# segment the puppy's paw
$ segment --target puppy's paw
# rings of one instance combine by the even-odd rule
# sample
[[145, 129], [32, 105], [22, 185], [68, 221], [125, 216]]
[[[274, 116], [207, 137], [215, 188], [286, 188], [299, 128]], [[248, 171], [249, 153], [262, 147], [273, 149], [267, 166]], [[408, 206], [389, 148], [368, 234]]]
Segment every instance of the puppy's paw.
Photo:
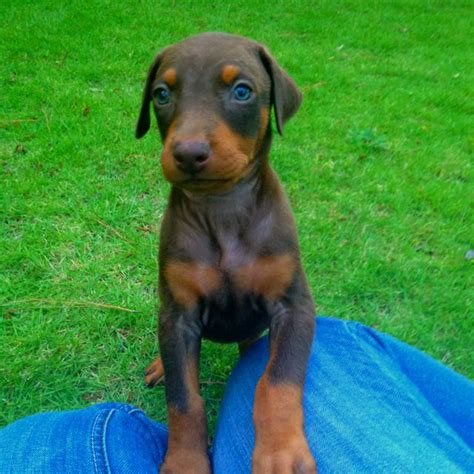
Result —
[[160, 474], [211, 474], [211, 471], [209, 459], [206, 453], [197, 452], [186, 450], [179, 450], [166, 455], [165, 460], [160, 470]]
[[153, 361], [147, 368], [145, 372], [145, 383], [147, 387], [151, 388], [156, 386], [164, 381], [164, 371], [160, 356]]
[[317, 474], [317, 469], [315, 461], [309, 449], [304, 435], [289, 440], [284, 447], [265, 443], [266, 446], [256, 446], [253, 457], [252, 470], [252, 474]]

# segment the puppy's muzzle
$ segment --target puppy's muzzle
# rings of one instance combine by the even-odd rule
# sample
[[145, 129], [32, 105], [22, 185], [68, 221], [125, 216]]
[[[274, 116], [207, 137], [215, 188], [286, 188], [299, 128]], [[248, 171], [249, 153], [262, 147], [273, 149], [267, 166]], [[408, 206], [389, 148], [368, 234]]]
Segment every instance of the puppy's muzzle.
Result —
[[210, 158], [211, 152], [210, 146], [207, 142], [200, 140], [181, 140], [176, 142], [173, 146], [173, 155], [177, 168], [183, 172], [189, 174], [194, 175], [204, 170]]

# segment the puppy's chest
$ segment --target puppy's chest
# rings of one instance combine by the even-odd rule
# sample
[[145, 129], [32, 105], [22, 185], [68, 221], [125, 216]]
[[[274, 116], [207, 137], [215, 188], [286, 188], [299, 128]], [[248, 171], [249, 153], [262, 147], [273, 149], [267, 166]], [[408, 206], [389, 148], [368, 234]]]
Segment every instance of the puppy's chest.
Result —
[[163, 270], [166, 282], [175, 300], [186, 308], [192, 308], [201, 300], [217, 301], [224, 305], [233, 301], [238, 301], [252, 297], [262, 297], [269, 300], [276, 300], [282, 296], [290, 284], [295, 270], [295, 263], [293, 257], [288, 253], [258, 253], [246, 242], [236, 238], [224, 236], [219, 245], [213, 245], [214, 249], [204, 258], [194, 260], [178, 261], [167, 261]]

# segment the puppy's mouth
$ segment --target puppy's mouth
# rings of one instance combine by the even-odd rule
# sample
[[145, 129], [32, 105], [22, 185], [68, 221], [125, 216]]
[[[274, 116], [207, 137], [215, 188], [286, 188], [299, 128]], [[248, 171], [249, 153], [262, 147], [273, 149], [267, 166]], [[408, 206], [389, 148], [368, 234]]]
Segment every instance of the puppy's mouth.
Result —
[[196, 192], [209, 192], [214, 191], [216, 192], [229, 190], [233, 185], [235, 183], [235, 179], [231, 178], [209, 178], [197, 176], [189, 176], [173, 184], [183, 189]]
[[190, 183], [194, 184], [201, 183], [205, 184], [208, 183], [222, 183], [231, 181], [231, 179], [229, 178], [205, 178], [197, 176], [191, 176], [181, 181], [181, 183]]

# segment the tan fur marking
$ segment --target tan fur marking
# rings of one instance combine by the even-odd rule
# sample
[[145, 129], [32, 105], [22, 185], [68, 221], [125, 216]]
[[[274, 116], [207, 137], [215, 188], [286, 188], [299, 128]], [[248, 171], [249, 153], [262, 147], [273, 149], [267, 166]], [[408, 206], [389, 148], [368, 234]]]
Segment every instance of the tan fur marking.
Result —
[[221, 75], [222, 79], [225, 84], [229, 85], [236, 79], [240, 72], [240, 70], [237, 66], [233, 65], [227, 65], [222, 68]]
[[169, 427], [168, 442], [168, 448], [163, 466], [161, 468], [160, 472], [171, 473], [189, 473], [210, 474], [209, 459], [207, 455], [207, 445], [208, 441], [206, 416], [203, 402], [200, 396], [196, 394], [190, 394], [188, 401], [190, 406], [186, 413], [182, 413], [170, 405], [168, 408], [168, 423]]
[[164, 377], [164, 369], [162, 364], [161, 357], [157, 357], [147, 368], [145, 374], [145, 382], [147, 386], [154, 386], [158, 384], [163, 381]]
[[165, 460], [160, 472], [210, 474], [209, 460], [207, 454], [208, 435], [207, 430], [207, 420], [203, 401], [199, 394], [198, 367], [194, 358], [190, 358], [185, 361], [185, 381], [187, 396], [187, 408], [184, 412], [171, 405], [168, 406], [168, 422], [169, 426], [168, 449]]
[[232, 180], [232, 184], [236, 182], [242, 178], [248, 170], [248, 166], [254, 157], [255, 139], [251, 139], [241, 136], [233, 131], [223, 122], [219, 122], [213, 131], [210, 142], [214, 155], [212, 160], [208, 167], [207, 174], [217, 177], [223, 177]]
[[291, 383], [271, 384], [265, 373], [257, 384], [254, 407], [254, 418], [256, 437], [255, 451], [253, 457], [252, 472], [258, 474], [273, 472], [298, 472], [304, 472], [309, 474], [316, 473], [316, 466], [305, 437], [303, 426], [302, 392], [300, 387]]
[[199, 394], [199, 370], [198, 361], [192, 357], [189, 357], [186, 362], [186, 370], [185, 379], [186, 385], [191, 393]]
[[264, 296], [270, 299], [277, 299], [283, 295], [291, 282], [295, 268], [295, 261], [289, 254], [284, 255], [261, 257], [249, 264], [238, 269], [235, 276], [235, 281], [238, 287], [243, 290], [250, 291], [256, 294]]
[[[200, 174], [201, 179], [227, 180], [221, 181], [209, 182], [209, 186], [205, 187], [199, 184], [195, 191], [218, 190], [224, 190], [230, 187], [242, 178], [248, 171], [250, 161], [254, 158], [256, 139], [243, 137], [230, 130], [224, 122], [219, 122], [208, 139], [212, 152], [211, 159], [204, 172]], [[173, 144], [180, 140], [188, 139], [189, 137], [180, 135], [178, 121], [176, 120], [171, 123], [164, 142], [161, 159], [163, 172], [166, 179], [172, 183], [178, 183], [183, 180], [183, 173], [177, 168], [173, 154]]]
[[260, 127], [258, 135], [258, 137], [256, 145], [256, 151], [259, 151], [266, 133], [268, 127], [269, 119], [269, 112], [268, 108], [265, 107], [261, 109], [260, 118]]
[[264, 136], [268, 126], [269, 118], [269, 112], [268, 108], [265, 107], [261, 109], [261, 113], [260, 130], [260, 136]]
[[175, 132], [177, 126], [177, 122], [175, 119], [170, 125], [164, 142], [161, 156], [161, 160], [162, 168], [164, 176], [168, 181], [173, 182], [178, 181], [180, 173], [175, 164], [172, 150], [172, 146]]
[[197, 302], [199, 298], [210, 294], [219, 288], [222, 282], [222, 274], [216, 269], [209, 266], [191, 262], [171, 262], [166, 265], [164, 272], [166, 280], [173, 295], [177, 302], [186, 308], [192, 308]]
[[284, 434], [288, 428], [287, 425], [284, 430], [278, 429], [278, 423], [282, 423], [294, 427], [289, 431], [302, 430], [303, 424], [302, 397], [301, 388], [296, 385], [288, 383], [274, 384], [270, 384], [266, 375], [263, 375], [257, 386], [255, 397], [254, 419], [258, 425], [266, 426], [264, 433], [272, 433], [273, 424], [280, 434]]
[[[205, 169], [200, 175], [201, 179], [217, 180], [211, 181], [205, 186], [197, 184], [194, 189], [191, 183], [185, 185], [199, 192], [216, 191], [223, 191], [231, 187], [246, 175], [250, 168], [249, 164], [255, 157], [257, 139], [244, 137], [232, 131], [223, 121], [217, 123], [209, 137], [191, 137], [204, 140], [208, 139], [212, 152], [211, 158]], [[181, 140], [189, 139], [189, 136], [180, 134], [179, 119], [174, 119], [169, 128], [163, 146], [161, 160], [164, 177], [170, 182], [178, 184], [186, 178], [176, 165], [173, 154], [173, 144]]]
[[173, 68], [168, 68], [163, 75], [163, 78], [166, 83], [169, 87], [171, 87], [175, 85], [177, 80], [177, 74], [175, 69]]

